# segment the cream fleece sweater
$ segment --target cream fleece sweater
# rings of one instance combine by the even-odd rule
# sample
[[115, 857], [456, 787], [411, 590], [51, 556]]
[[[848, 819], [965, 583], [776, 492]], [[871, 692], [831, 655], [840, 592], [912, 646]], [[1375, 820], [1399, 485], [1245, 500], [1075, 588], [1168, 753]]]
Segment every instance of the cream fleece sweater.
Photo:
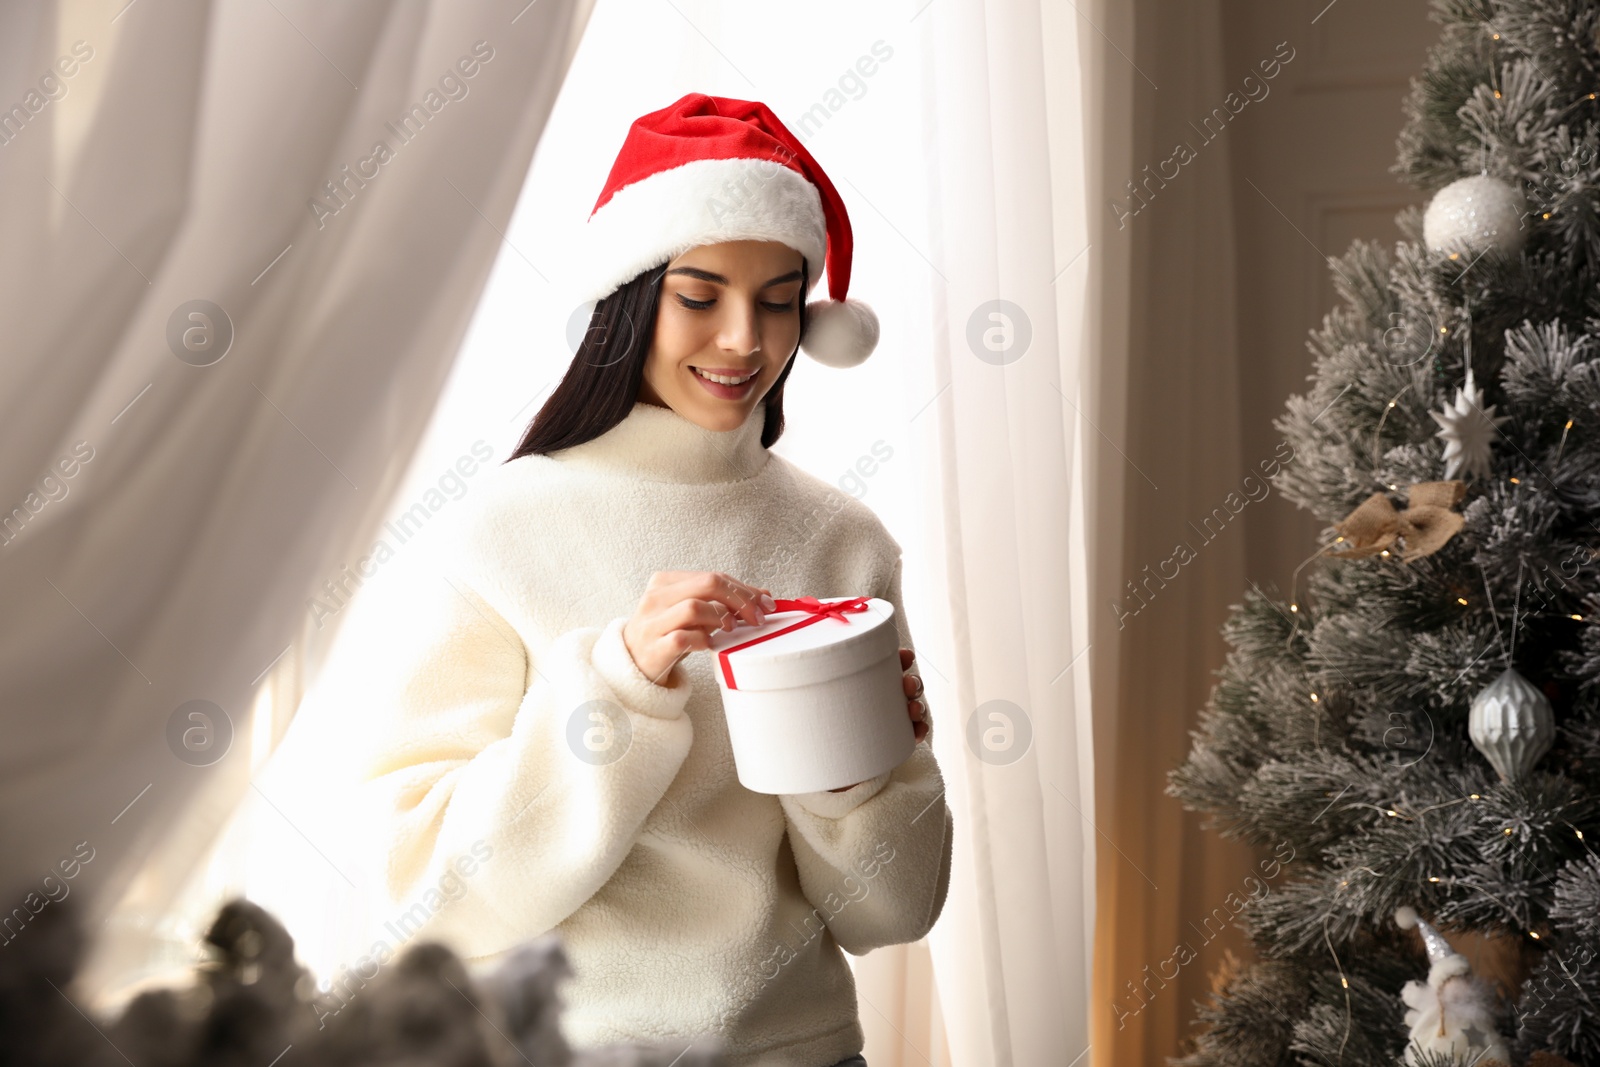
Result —
[[670, 1043], [719, 1034], [732, 1066], [826, 1067], [863, 1047], [852, 972], [842, 955], [922, 939], [942, 912], [949, 882], [952, 830], [941, 773], [926, 741], [900, 767], [842, 793], [762, 796], [739, 785], [709, 654], [692, 652], [672, 669], [673, 687], [656, 684], [637, 668], [620, 637], [654, 570], [719, 570], [782, 597], [871, 595], [892, 601], [902, 646], [913, 647], [901, 602], [900, 547], [869, 508], [762, 447], [759, 414], [727, 434], [708, 431], [670, 410], [640, 402], [612, 431], [555, 455], [522, 457], [480, 474], [471, 494], [429, 528], [430, 542], [403, 571], [404, 637], [367, 691], [383, 729], [362, 772], [367, 799], [378, 806], [389, 903], [404, 908], [468, 867], [465, 892], [434, 913], [421, 933], [448, 942], [481, 972], [524, 939], [558, 931], [575, 974], [562, 987], [564, 1032], [576, 1048], [631, 1041]]

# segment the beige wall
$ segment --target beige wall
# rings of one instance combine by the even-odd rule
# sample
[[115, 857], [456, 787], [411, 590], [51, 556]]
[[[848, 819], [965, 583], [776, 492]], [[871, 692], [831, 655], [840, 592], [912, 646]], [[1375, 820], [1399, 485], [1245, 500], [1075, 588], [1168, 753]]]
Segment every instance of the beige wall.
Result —
[[[1303, 392], [1313, 365], [1306, 338], [1338, 300], [1323, 256], [1342, 255], [1354, 238], [1397, 242], [1394, 214], [1423, 198], [1389, 172], [1402, 119], [1400, 104], [1438, 31], [1420, 0], [1338, 0], [1310, 25], [1327, 0], [1285, 5], [1279, 0], [1227, 0], [1223, 5], [1224, 69], [1236, 76], [1286, 40], [1297, 52], [1259, 106], [1252, 102], [1229, 133], [1233, 180], [1240, 377], [1241, 451], [1246, 460], [1268, 456], [1281, 439], [1272, 424], [1289, 394]], [[1318, 527], [1309, 515], [1273, 495], [1250, 513], [1244, 530], [1247, 576], [1261, 583], [1287, 583], [1295, 567], [1314, 550]]]

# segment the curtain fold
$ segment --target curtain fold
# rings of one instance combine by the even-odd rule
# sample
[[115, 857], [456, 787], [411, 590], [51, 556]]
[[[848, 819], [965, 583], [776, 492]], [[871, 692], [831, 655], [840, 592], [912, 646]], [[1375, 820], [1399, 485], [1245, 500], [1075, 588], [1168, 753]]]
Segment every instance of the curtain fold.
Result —
[[1078, 445], [1083, 381], [1090, 368], [1088, 220], [1085, 209], [1086, 137], [1100, 93], [1084, 76], [1081, 23], [1058, 5], [985, 2], [931, 4], [922, 16], [929, 59], [925, 83], [934, 280], [932, 357], [917, 388], [936, 398], [918, 424], [927, 438], [923, 500], [936, 563], [918, 577], [948, 609], [951, 631], [937, 635], [924, 671], [958, 834], [947, 915], [930, 936], [953, 1062], [961, 1065], [1070, 1064], [1088, 1048], [1087, 1000], [1093, 795], [1085, 769], [1088, 713], [1084, 618], [1083, 480]]
[[[0, 304], [11, 332], [0, 374], [0, 600], [8, 608], [0, 690], [28, 723], [6, 746], [0, 804], [29, 818], [3, 820], [0, 842], [13, 872], [46, 871], [85, 840], [95, 857], [72, 887], [92, 926], [132, 892], [146, 914], [159, 914], [248, 784], [252, 704], [306, 625], [308, 598], [365, 549], [438, 397], [593, 0], [557, 0], [521, 8], [483, 1], [300, 3], [28, 4], [0, 7], [6, 67], [39, 88], [0, 120]], [[132, 930], [101, 942], [98, 975], [138, 962], [149, 946]]]
[[[1164, 793], [1168, 772], [1180, 763], [1225, 651], [1219, 628], [1244, 585], [1244, 541], [1236, 530], [1217, 537], [1201, 526], [1239, 487], [1257, 457], [1241, 457], [1232, 186], [1228, 139], [1204, 123], [1237, 83], [1224, 68], [1220, 0], [1097, 1], [1080, 9], [1099, 29], [1092, 49], [1104, 106], [1097, 111], [1089, 201], [1094, 233], [1094, 364], [1087, 446], [1091, 478], [1089, 629], [1093, 641], [1094, 771], [1099, 831], [1091, 1022], [1096, 1066], [1158, 1064], [1178, 1052], [1196, 1000], [1204, 1000], [1225, 951], [1243, 944], [1234, 930], [1214, 935], [1213, 909], [1223, 905], [1253, 861], [1242, 847], [1200, 830], [1199, 821]], [[1175, 951], [1181, 942], [1195, 951], [1192, 959]]]

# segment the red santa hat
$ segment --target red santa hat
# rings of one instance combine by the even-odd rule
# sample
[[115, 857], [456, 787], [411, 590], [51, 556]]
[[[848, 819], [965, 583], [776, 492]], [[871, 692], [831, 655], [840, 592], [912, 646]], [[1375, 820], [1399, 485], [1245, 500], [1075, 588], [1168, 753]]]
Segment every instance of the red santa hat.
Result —
[[879, 335], [878, 319], [867, 304], [848, 298], [853, 236], [840, 195], [808, 151], [763, 103], [690, 93], [667, 107], [634, 120], [585, 228], [584, 243], [571, 281], [582, 300], [597, 301], [643, 271], [664, 264], [692, 247], [732, 240], [778, 240], [803, 254], [811, 286], [817, 284], [826, 266], [831, 298], [808, 303], [804, 351], [821, 364], [843, 368], [861, 363], [872, 353]]

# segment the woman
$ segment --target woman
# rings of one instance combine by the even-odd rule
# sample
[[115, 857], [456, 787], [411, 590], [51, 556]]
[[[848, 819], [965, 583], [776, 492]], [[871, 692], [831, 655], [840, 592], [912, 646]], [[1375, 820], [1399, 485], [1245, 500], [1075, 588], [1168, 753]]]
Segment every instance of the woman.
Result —
[[[838, 367], [861, 362], [877, 341], [871, 310], [846, 297], [851, 240], [842, 203], [812, 158], [762, 104], [693, 94], [634, 123], [589, 223], [589, 255], [571, 278], [598, 305], [572, 365], [515, 450], [450, 517], [408, 604], [407, 646], [390, 656], [393, 729], [366, 773], [385, 810], [388, 893], [400, 909], [419, 901], [428, 936], [445, 939], [481, 969], [524, 940], [556, 930], [575, 973], [563, 987], [563, 1031], [578, 1048], [633, 1041], [721, 1044], [730, 1064], [864, 1065], [854, 983], [843, 955], [922, 938], [943, 911], [951, 856], [950, 815], [930, 744], [878, 778], [839, 789], [778, 797], [750, 792], [737, 782], [718, 688], [705, 650], [712, 634], [762, 622], [775, 588], [786, 596], [880, 596], [894, 604], [904, 669], [914, 658], [901, 600], [900, 548], [869, 508], [767, 451], [783, 430], [782, 391], [798, 350]], [[929, 737], [918, 677], [903, 680], [917, 740]], [[806, 305], [807, 288], [826, 266], [833, 299]], [[431, 888], [458, 876], [466, 890], [434, 907]]]

